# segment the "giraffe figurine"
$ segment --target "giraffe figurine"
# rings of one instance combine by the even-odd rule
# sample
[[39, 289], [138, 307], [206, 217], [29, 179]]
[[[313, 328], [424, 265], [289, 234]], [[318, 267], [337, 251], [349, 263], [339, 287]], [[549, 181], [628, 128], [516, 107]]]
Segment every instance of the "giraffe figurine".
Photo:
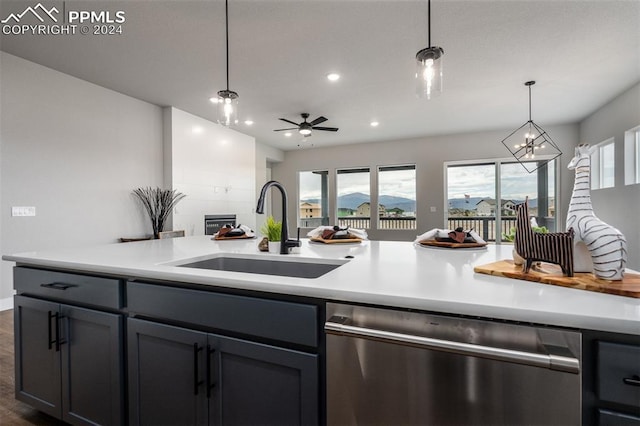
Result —
[[574, 186], [567, 216], [566, 229], [574, 228], [574, 267], [576, 272], [593, 272], [596, 278], [610, 280], [622, 280], [627, 258], [626, 239], [620, 231], [604, 222], [595, 216], [590, 198], [590, 149], [588, 144], [580, 144], [575, 149], [575, 155], [568, 165], [568, 169], [575, 170]]

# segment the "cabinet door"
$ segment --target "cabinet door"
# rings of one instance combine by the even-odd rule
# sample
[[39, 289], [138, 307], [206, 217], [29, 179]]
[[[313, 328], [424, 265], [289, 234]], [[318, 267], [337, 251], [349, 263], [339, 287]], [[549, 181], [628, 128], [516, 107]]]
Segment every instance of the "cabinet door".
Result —
[[73, 424], [124, 425], [123, 400], [123, 353], [120, 341], [122, 334], [122, 316], [80, 308], [62, 305], [61, 309], [64, 341], [61, 346], [62, 378], [63, 420]]
[[60, 381], [61, 375], [60, 346], [56, 340], [56, 334], [60, 334], [59, 308], [58, 304], [16, 295], [14, 299], [15, 354], [16, 358], [15, 369], [16, 374], [15, 381], [16, 399], [24, 402], [41, 411], [58, 418], [61, 418], [61, 404]]
[[314, 425], [319, 423], [318, 400], [318, 359], [316, 355], [215, 335], [209, 335], [209, 346], [214, 350], [211, 356], [212, 367], [210, 381], [214, 387], [210, 404], [211, 423], [217, 425]]
[[205, 370], [206, 349], [207, 339], [205, 333], [129, 318], [128, 327], [129, 420], [131, 425], [206, 425], [208, 421]]

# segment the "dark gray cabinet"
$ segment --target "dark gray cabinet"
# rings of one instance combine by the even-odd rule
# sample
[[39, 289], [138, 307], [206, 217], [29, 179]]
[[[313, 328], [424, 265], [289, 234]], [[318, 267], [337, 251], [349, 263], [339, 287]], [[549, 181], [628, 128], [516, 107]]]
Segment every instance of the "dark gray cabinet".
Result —
[[130, 424], [138, 425], [318, 425], [318, 355], [225, 336], [131, 318], [128, 321], [128, 340]]
[[20, 267], [14, 268], [14, 286], [18, 294], [14, 297], [15, 335], [15, 394], [17, 399], [68, 423], [79, 425], [97, 424], [106, 425], [125, 425], [124, 408], [123, 315], [111, 312], [121, 307], [123, 282], [115, 279]]
[[16, 376], [16, 398], [44, 412], [72, 424], [91, 424], [118, 425], [123, 423], [122, 410], [121, 324], [121, 316], [22, 296], [15, 296]]

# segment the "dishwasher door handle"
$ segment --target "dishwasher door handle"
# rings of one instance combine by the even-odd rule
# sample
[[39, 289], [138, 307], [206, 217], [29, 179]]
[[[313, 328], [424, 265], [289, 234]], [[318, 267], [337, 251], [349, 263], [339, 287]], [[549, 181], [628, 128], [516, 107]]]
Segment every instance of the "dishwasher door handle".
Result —
[[580, 362], [578, 358], [551, 354], [545, 354], [493, 347], [413, 335], [349, 325], [350, 318], [341, 316], [332, 316], [325, 324], [325, 333], [330, 334], [360, 338], [407, 346], [452, 353], [538, 367], [576, 374], [580, 374]]

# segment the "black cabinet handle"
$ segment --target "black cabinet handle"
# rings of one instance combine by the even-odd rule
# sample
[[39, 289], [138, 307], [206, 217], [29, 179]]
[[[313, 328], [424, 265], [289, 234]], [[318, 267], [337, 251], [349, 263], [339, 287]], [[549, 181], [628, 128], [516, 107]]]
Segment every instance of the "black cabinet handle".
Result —
[[211, 390], [215, 387], [216, 383], [211, 377], [212, 368], [211, 363], [211, 355], [215, 354], [215, 349], [211, 348], [211, 346], [207, 344], [207, 351], [206, 374], [206, 382], [207, 398], [211, 398]]
[[48, 349], [51, 350], [53, 346], [52, 346], [55, 341], [56, 340], [52, 340], [52, 333], [53, 335], [52, 326], [52, 320], [55, 316], [52, 311], [48, 311]]
[[623, 383], [627, 385], [636, 386], [640, 386], [640, 376], [636, 375], [631, 376], [633, 377], [627, 378], [623, 378]]
[[60, 343], [61, 345], [60, 338], [60, 320], [61, 318], [57, 312], [54, 314], [55, 328], [55, 351], [58, 352], [60, 351]]
[[194, 395], [198, 395], [199, 386], [203, 383], [203, 382], [199, 380], [198, 355], [198, 353], [204, 348], [200, 347], [197, 343], [194, 343], [193, 347], [194, 351], [193, 353], [194, 357]]
[[69, 284], [58, 282], [54, 282], [52, 283], [44, 284], [40, 284], [41, 287], [54, 289], [57, 290], [67, 290], [68, 288], [77, 287], [77, 285]]

